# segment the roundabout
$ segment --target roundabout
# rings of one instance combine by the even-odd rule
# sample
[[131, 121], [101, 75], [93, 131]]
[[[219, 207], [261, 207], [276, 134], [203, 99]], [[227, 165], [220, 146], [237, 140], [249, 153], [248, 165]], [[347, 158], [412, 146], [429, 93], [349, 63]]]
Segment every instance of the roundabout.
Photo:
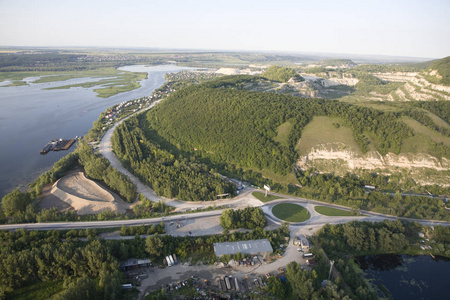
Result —
[[284, 221], [295, 223], [303, 222], [309, 220], [311, 216], [308, 210], [304, 207], [298, 204], [292, 203], [279, 203], [272, 207], [272, 214], [277, 218]]

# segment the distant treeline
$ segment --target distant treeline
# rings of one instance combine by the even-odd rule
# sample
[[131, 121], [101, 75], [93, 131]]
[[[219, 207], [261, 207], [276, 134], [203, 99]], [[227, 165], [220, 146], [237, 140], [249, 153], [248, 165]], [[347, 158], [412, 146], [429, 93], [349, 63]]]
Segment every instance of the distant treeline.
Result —
[[359, 65], [351, 69], [352, 71], [359, 72], [368, 72], [372, 73], [372, 72], [376, 73], [397, 72], [418, 72], [423, 71], [432, 65], [436, 61], [434, 60], [429, 61], [418, 63], [411, 63], [389, 64], [367, 64]]
[[99, 61], [91, 60], [85, 60], [89, 55], [75, 54], [47, 53], [39, 54], [26, 54], [4, 53], [0, 53], [0, 72], [11, 72], [34, 71], [74, 71], [87, 70], [108, 67], [117, 67], [140, 62], [147, 61], [142, 59], [116, 60], [118, 61], [110, 60]]

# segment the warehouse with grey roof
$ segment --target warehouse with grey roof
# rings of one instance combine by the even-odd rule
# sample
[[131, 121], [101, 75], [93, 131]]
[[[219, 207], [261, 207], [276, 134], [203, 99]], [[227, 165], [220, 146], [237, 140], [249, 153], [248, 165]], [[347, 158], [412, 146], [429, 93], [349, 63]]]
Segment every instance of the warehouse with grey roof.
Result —
[[214, 243], [214, 250], [217, 257], [220, 257], [227, 254], [231, 255], [239, 253], [266, 256], [273, 252], [273, 249], [270, 243], [267, 239], [260, 239], [258, 240], [253, 240], [233, 242]]

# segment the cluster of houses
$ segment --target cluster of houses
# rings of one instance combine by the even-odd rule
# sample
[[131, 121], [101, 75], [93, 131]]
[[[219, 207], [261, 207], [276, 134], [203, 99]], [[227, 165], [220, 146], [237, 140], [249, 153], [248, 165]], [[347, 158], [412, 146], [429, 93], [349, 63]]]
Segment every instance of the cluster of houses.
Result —
[[109, 123], [115, 119], [127, 108], [132, 108], [131, 112], [135, 112], [144, 108], [150, 105], [154, 101], [158, 100], [167, 95], [175, 91], [170, 84], [168, 84], [162, 88], [157, 90], [150, 96], [128, 101], [122, 102], [112, 107], [111, 109], [107, 110], [104, 117]]

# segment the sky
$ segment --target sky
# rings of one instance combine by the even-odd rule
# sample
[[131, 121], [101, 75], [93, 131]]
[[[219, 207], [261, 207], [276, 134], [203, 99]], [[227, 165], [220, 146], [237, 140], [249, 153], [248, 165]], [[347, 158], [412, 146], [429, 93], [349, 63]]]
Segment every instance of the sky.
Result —
[[412, 57], [439, 58], [450, 55], [450, 0], [357, 0], [311, 0], [307, 1], [263, 0], [256, 1], [236, 0], [217, 1], [211, 0], [125, 0], [121, 1], [111, 0], [0, 0], [0, 46], [89, 47], [140, 47], [182, 49], [308, 52], [406, 56]]

